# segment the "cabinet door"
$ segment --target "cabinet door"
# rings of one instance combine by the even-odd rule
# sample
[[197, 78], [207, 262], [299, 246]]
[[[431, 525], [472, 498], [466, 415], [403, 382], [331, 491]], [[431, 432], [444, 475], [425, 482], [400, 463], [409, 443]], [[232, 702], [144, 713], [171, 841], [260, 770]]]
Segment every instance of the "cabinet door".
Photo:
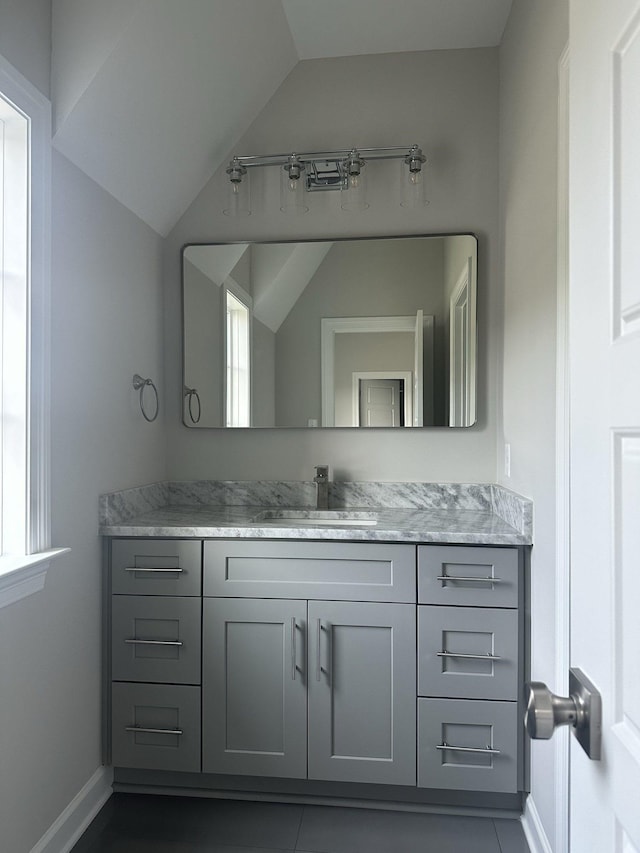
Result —
[[309, 601], [309, 779], [408, 785], [416, 785], [416, 643], [415, 606], [403, 604], [357, 603]]
[[203, 603], [203, 772], [306, 778], [307, 772], [306, 737], [307, 733], [306, 670], [306, 600], [205, 599]]

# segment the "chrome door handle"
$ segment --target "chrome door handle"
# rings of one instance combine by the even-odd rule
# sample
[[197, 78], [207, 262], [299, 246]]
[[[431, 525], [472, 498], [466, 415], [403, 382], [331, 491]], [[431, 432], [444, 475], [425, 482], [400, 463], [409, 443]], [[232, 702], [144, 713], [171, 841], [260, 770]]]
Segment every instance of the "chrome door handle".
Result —
[[291, 658], [292, 680], [296, 680], [297, 661], [296, 648], [296, 620], [295, 616], [291, 616]]
[[530, 682], [526, 686], [528, 692], [525, 719], [526, 731], [532, 739], [550, 739], [557, 727], [568, 725], [572, 726], [575, 736], [589, 757], [594, 760], [601, 760], [601, 744], [602, 706], [600, 693], [579, 668], [571, 668], [569, 678], [569, 697], [561, 697], [553, 694], [543, 682]]
[[316, 681], [321, 681], [321, 651], [320, 647], [321, 635], [321, 620], [317, 618], [316, 623]]
[[323, 667], [321, 664], [321, 632], [327, 630], [319, 618], [316, 621], [316, 681], [320, 681], [322, 672], [323, 673], [328, 676], [329, 674], [329, 667]]
[[165, 646], [182, 646], [184, 642], [180, 641], [149, 640], [133, 638], [128, 638], [123, 641], [127, 644], [142, 645]]

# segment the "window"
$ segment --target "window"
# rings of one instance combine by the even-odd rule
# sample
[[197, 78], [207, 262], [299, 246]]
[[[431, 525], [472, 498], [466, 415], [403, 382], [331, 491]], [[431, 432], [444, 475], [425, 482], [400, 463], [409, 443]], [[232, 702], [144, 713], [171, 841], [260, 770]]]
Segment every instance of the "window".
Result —
[[226, 374], [225, 385], [226, 407], [226, 427], [249, 427], [251, 412], [251, 298], [239, 288], [230, 289], [227, 285], [224, 289], [226, 324], [225, 334], [226, 342]]
[[50, 103], [4, 59], [0, 56], [0, 607], [42, 588], [49, 561], [67, 549], [50, 550], [48, 465], [49, 447], [48, 404], [49, 238], [50, 132]]

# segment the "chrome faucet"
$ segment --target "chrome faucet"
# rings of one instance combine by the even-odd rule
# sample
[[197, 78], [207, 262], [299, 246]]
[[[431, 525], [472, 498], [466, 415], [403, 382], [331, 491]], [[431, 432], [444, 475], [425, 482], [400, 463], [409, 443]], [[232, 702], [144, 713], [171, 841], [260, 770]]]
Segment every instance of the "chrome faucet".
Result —
[[317, 496], [316, 507], [319, 510], [325, 510], [329, 508], [329, 465], [319, 465], [315, 467], [316, 475], [313, 480], [316, 484], [316, 492]]

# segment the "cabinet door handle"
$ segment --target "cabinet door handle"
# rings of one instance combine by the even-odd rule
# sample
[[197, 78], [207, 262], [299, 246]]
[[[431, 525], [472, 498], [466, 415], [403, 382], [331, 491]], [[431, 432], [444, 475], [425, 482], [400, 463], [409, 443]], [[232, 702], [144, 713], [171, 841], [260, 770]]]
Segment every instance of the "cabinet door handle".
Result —
[[124, 570], [128, 572], [143, 572], [166, 573], [180, 573], [184, 572], [184, 569], [177, 567], [173, 568], [135, 567], [125, 567]]
[[316, 681], [320, 682], [321, 678], [321, 651], [320, 647], [321, 635], [321, 620], [317, 618], [316, 623]]
[[494, 749], [490, 747], [482, 748], [473, 748], [450, 745], [446, 743], [443, 743], [435, 746], [437, 750], [446, 751], [451, 751], [474, 754], [482, 754], [499, 755], [501, 754], [500, 750]]
[[296, 680], [297, 661], [296, 648], [296, 618], [291, 616], [291, 654], [292, 680]]
[[126, 726], [125, 730], [129, 732], [144, 733], [174, 735], [179, 736], [183, 734], [183, 731], [179, 729], [170, 729], [154, 728], [138, 726]]
[[321, 632], [324, 631], [328, 633], [328, 628], [323, 625], [320, 619], [316, 619], [316, 645], [317, 649], [316, 660], [316, 681], [321, 681], [321, 674], [324, 673], [329, 677], [329, 665], [327, 659], [327, 666], [323, 667], [321, 664]]
[[180, 641], [151, 640], [139, 639], [135, 638], [128, 638], [123, 641], [127, 644], [140, 645], [167, 646], [182, 646], [184, 642]]
[[456, 658], [473, 660], [494, 661], [498, 661], [502, 659], [500, 656], [489, 654], [491, 653], [483, 654], [474, 654], [454, 653], [446, 651], [436, 653], [436, 656], [444, 658]]
[[504, 582], [501, 578], [493, 577], [468, 577], [448, 575], [441, 575], [436, 578], [438, 581], [449, 582], [453, 581], [458, 582], [476, 582], [494, 584], [498, 584]]

